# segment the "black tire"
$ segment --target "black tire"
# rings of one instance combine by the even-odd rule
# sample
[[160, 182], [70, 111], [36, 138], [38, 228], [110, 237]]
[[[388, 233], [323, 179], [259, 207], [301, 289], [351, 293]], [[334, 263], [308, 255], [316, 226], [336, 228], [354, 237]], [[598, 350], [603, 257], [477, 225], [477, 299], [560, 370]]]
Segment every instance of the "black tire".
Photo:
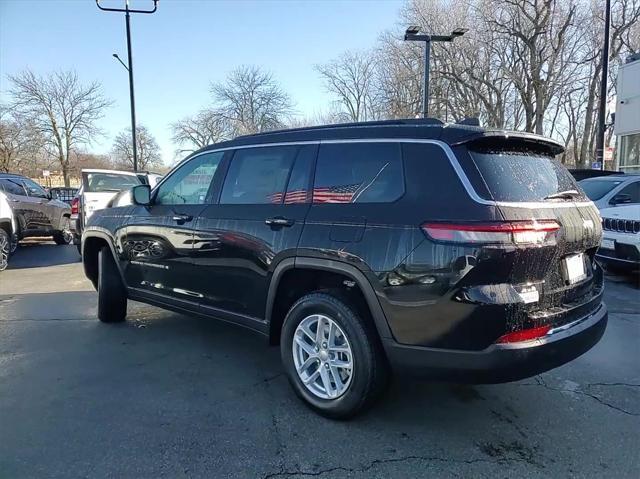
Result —
[[62, 221], [61, 225], [62, 229], [54, 232], [53, 237], [54, 242], [58, 245], [67, 245], [71, 244], [73, 240], [73, 236], [70, 230], [70, 219], [65, 217]]
[[99, 268], [98, 275], [98, 318], [101, 322], [110, 323], [121, 322], [125, 320], [127, 312], [127, 298], [126, 291], [109, 247], [104, 247], [99, 251], [98, 264]]
[[11, 253], [11, 238], [9, 234], [0, 226], [0, 271], [4, 271], [8, 266], [9, 257]]
[[[347, 299], [339, 298], [337, 293], [315, 292], [300, 298], [290, 309], [285, 319], [281, 333], [281, 356], [284, 368], [290, 383], [298, 396], [310, 407], [323, 416], [335, 419], [348, 419], [365, 410], [379, 397], [388, 382], [389, 368], [376, 330], [372, 323], [359, 315]], [[343, 330], [351, 346], [353, 358], [353, 368], [351, 381], [344, 393], [335, 399], [323, 399], [312, 392], [306, 387], [297, 373], [293, 357], [293, 343], [295, 330], [303, 319], [314, 314], [323, 314], [330, 318]]]

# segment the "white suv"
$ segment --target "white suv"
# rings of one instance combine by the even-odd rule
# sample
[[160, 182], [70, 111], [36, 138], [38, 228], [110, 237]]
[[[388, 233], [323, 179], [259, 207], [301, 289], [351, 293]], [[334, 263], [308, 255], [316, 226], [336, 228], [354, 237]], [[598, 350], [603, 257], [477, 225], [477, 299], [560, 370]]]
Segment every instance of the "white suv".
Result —
[[596, 255], [600, 261], [615, 269], [631, 271], [640, 269], [640, 204], [631, 204], [633, 205], [619, 206], [601, 210], [603, 230], [603, 237], [601, 245]]

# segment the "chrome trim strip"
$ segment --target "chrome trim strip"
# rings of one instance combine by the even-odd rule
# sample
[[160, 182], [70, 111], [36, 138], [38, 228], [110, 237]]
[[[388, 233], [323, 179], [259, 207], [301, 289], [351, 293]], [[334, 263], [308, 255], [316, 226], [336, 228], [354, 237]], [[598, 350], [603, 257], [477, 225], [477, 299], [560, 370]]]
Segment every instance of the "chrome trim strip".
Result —
[[[204, 154], [241, 149], [268, 147], [320, 144], [363, 143], [420, 143], [437, 145], [444, 151], [449, 161], [469, 196], [474, 202], [488, 206], [533, 209], [569, 208], [595, 206], [592, 201], [576, 202], [508, 202], [487, 200], [479, 196], [473, 187], [453, 152], [450, 145], [440, 140], [409, 138], [354, 138], [348, 139], [310, 140], [267, 143], [259, 143], [247, 145], [240, 145], [213, 149], [200, 152], [186, 158], [176, 165], [173, 170], [177, 170], [185, 162]], [[154, 190], [166, 181], [171, 175], [167, 175], [155, 186]]]

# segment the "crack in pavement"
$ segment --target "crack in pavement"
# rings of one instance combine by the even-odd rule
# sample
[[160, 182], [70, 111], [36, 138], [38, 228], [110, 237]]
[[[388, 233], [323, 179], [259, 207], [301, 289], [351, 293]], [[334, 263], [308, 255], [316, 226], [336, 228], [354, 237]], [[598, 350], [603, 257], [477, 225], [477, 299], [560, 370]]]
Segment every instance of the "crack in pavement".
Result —
[[[636, 413], [625, 409], [610, 403], [596, 395], [587, 392], [579, 389], [571, 390], [570, 389], [558, 388], [548, 385], [541, 376], [535, 376], [536, 384], [530, 383], [523, 384], [521, 385], [536, 386], [541, 386], [549, 390], [558, 392], [579, 394], [593, 399], [605, 406], [630, 416], [640, 417], [640, 413]], [[606, 385], [623, 385], [623, 383], [612, 383]], [[598, 384], [596, 383], [584, 385], [587, 387]], [[635, 384], [630, 386], [636, 386]]]
[[272, 479], [280, 477], [302, 476], [315, 477], [334, 472], [340, 471], [350, 473], [365, 473], [379, 465], [404, 462], [412, 461], [437, 462], [444, 463], [467, 464], [472, 464], [481, 463], [498, 465], [509, 463], [525, 463], [531, 466], [531, 463], [521, 458], [503, 458], [496, 460], [492, 460], [479, 458], [466, 460], [433, 456], [421, 456], [412, 455], [396, 458], [380, 459], [376, 459], [363, 466], [357, 467], [336, 466], [315, 471], [305, 471], [300, 469], [292, 470], [287, 470], [281, 469], [280, 471], [267, 474], [261, 479]]

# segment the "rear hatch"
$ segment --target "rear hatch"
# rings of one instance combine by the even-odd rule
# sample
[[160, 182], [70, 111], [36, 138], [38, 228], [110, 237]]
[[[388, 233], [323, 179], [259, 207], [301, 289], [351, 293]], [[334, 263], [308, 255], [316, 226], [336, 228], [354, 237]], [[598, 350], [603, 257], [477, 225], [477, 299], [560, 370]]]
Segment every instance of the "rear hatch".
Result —
[[94, 212], [106, 208], [110, 200], [120, 191], [131, 188], [141, 183], [137, 176], [131, 173], [112, 171], [83, 171], [82, 176], [83, 188], [82, 209], [84, 217], [84, 221], [91, 217]]
[[[480, 261], [466, 282], [487, 283], [486, 278], [492, 278], [491, 282], [515, 285], [525, 299], [524, 303], [515, 308], [507, 321], [507, 332], [544, 326], [561, 326], [583, 317], [600, 306], [602, 291], [602, 273], [595, 263], [595, 254], [601, 240], [602, 230], [598, 210], [586, 196], [567, 169], [555, 159], [553, 145], [528, 140], [485, 138], [458, 148], [456, 152], [462, 166], [482, 201], [495, 202], [505, 222], [517, 229], [523, 224], [550, 230], [544, 239], [496, 247], [493, 253], [488, 247], [485, 261]], [[532, 232], [524, 230], [521, 234], [524, 239]]]

